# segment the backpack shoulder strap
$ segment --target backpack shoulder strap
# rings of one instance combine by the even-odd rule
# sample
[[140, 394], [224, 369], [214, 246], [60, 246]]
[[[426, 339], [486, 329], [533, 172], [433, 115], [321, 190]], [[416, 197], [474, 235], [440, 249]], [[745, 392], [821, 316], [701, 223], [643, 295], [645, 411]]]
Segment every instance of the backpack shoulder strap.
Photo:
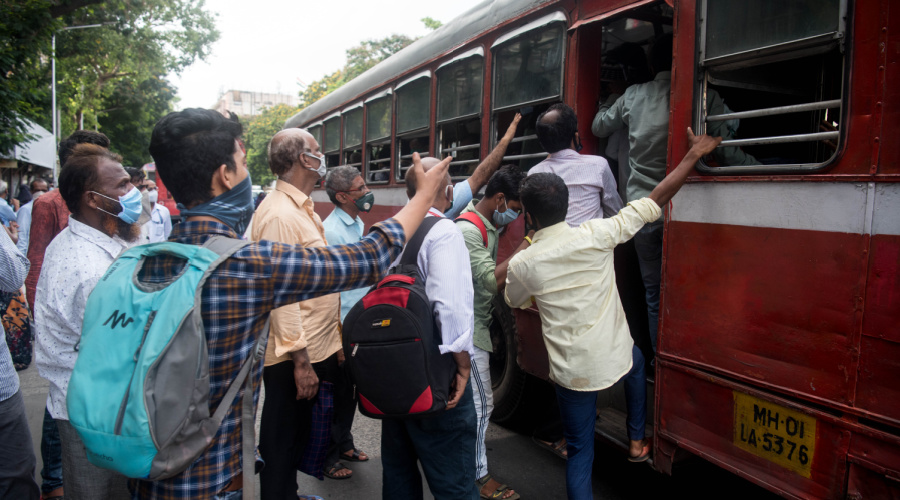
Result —
[[417, 257], [421, 246], [427, 234], [436, 223], [445, 218], [443, 217], [431, 216], [433, 217], [426, 217], [420, 225], [418, 229], [409, 240], [403, 252], [399, 265], [415, 265], [417, 262]]
[[486, 227], [482, 219], [477, 213], [470, 211], [471, 212], [466, 212], [458, 216], [455, 220], [458, 221], [466, 221], [475, 225], [480, 231], [485, 248], [489, 247], [488, 246], [488, 236]]

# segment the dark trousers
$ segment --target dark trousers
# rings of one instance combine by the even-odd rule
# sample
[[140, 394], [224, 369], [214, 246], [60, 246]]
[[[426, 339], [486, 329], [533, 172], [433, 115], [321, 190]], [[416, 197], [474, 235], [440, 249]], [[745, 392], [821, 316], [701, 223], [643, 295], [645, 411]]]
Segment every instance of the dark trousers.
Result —
[[[356, 407], [357, 401], [354, 389], [347, 372], [347, 364], [341, 366], [341, 372], [340, 376], [341, 382], [334, 387], [334, 414], [335, 418], [334, 429], [334, 440], [336, 443], [338, 453], [344, 453], [354, 449], [355, 447], [351, 430], [356, 411]], [[326, 466], [333, 465], [326, 462]], [[342, 458], [338, 455], [338, 459]]]
[[21, 392], [16, 392], [14, 395], [0, 402], [0, 498], [19, 499], [27, 500], [40, 498], [40, 492], [34, 477], [36, 462], [23, 399]]
[[61, 441], [58, 428], [56, 422], [45, 407], [40, 448], [40, 450], [43, 466], [40, 472], [42, 479], [41, 490], [43, 494], [47, 494], [58, 488], [63, 486], [62, 465], [62, 454]]
[[479, 493], [475, 481], [475, 447], [477, 431], [476, 415], [471, 385], [467, 384], [465, 391], [457, 407], [432, 417], [415, 420], [386, 419], [382, 421], [382, 438], [381, 442], [383, 473], [382, 498], [394, 500], [419, 500], [423, 498], [422, 481], [417, 462], [421, 462], [430, 491], [436, 500], [448, 500], [479, 499]]
[[296, 400], [297, 391], [293, 375], [293, 361], [286, 361], [274, 365], [265, 367], [263, 371], [263, 381], [265, 389], [265, 398], [261, 419], [259, 439], [259, 453], [266, 464], [260, 472], [261, 499], [266, 500], [297, 499], [297, 464], [309, 439], [311, 427], [311, 412], [315, 400]]
[[[265, 389], [265, 399], [260, 423], [259, 452], [265, 464], [260, 474], [261, 498], [265, 500], [289, 499], [297, 500], [297, 465], [303, 453], [310, 436], [312, 410], [315, 400], [296, 400], [297, 390], [293, 375], [294, 363], [290, 360], [273, 365], [265, 367], [263, 373], [263, 381]], [[339, 386], [340, 372], [337, 361], [337, 355], [334, 354], [327, 359], [311, 365], [320, 381], [327, 381]], [[337, 447], [334, 440], [328, 450], [325, 461], [326, 468], [337, 461]]]

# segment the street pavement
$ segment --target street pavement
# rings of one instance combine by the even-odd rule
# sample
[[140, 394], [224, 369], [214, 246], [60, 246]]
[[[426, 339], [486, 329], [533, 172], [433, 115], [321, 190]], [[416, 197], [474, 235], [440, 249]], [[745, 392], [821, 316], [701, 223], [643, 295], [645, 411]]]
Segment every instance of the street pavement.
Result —
[[[672, 477], [656, 472], [646, 464], [629, 463], [622, 451], [607, 447], [598, 441], [595, 450], [593, 477], [594, 498], [618, 500], [691, 497], [695, 499], [717, 499], [722, 498], [763, 500], [776, 497], [767, 491], [700, 459], [693, 459], [677, 465]], [[510, 485], [525, 499], [565, 499], [565, 461], [533, 445], [530, 436], [517, 433], [492, 423], [487, 433], [486, 446], [491, 473], [499, 480]], [[326, 499], [377, 499], [381, 497], [382, 473], [380, 459], [380, 421], [357, 414], [353, 429], [356, 446], [370, 456], [370, 460], [362, 463], [346, 462], [354, 473], [350, 479], [320, 481], [304, 474], [297, 475], [301, 493], [319, 495]], [[19, 374], [38, 465], [35, 476], [40, 484], [40, 434], [48, 386], [33, 364]], [[433, 499], [425, 486], [426, 499]]]

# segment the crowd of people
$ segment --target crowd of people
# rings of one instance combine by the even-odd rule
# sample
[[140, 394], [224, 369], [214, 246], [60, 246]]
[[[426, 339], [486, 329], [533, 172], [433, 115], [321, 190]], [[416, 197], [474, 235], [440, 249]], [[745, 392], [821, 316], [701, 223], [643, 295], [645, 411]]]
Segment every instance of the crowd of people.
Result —
[[[285, 129], [272, 136], [267, 152], [269, 167], [278, 180], [265, 198], [254, 204], [240, 123], [211, 110], [189, 109], [165, 115], [154, 128], [149, 149], [159, 174], [181, 209], [182, 222], [173, 226], [155, 185], [140, 169], [126, 169], [104, 134], [80, 130], [59, 143], [60, 176], [57, 190], [41, 178], [29, 183], [30, 199], [15, 211], [1, 202], [0, 290], [17, 296], [24, 286], [28, 309], [34, 313], [35, 363], [50, 387], [41, 431], [42, 485], [33, 480], [36, 461], [16, 372], [31, 363], [31, 353], [1, 338], [0, 361], [0, 498], [93, 499], [148, 498], [242, 498], [258, 470], [262, 499], [318, 498], [298, 493], [297, 464], [312, 452], [320, 458], [314, 474], [341, 481], [353, 477], [352, 463], [370, 460], [355, 444], [351, 430], [358, 398], [348, 374], [341, 339], [348, 313], [403, 255], [404, 247], [426, 217], [438, 218], [421, 240], [415, 259], [441, 340], [439, 348], [456, 366], [446, 410], [422, 419], [385, 418], [382, 423], [383, 498], [423, 498], [422, 469], [430, 492], [438, 499], [484, 498], [514, 500], [521, 496], [489, 472], [484, 438], [493, 407], [490, 372], [492, 301], [499, 295], [511, 307], [538, 306], [564, 434], [563, 445], [549, 442], [567, 461], [566, 483], [569, 499], [590, 499], [595, 410], [598, 391], [624, 380], [628, 411], [629, 461], [647, 460], [651, 449], [644, 435], [646, 416], [646, 365], [642, 351], [633, 343], [616, 288], [612, 249], [631, 238], [646, 238], [637, 244], [653, 326], [658, 310], [660, 215], [701, 157], [715, 151], [720, 139], [688, 133], [692, 148], [675, 169], [665, 175], [665, 145], [668, 128], [651, 124], [662, 107], [655, 89], [669, 86], [663, 71], [654, 81], [630, 87], [621, 98], [610, 96], [594, 119], [592, 131], [600, 137], [626, 127], [630, 142], [627, 204], [621, 199], [615, 175], [603, 157], [582, 154], [575, 112], [565, 104], [555, 104], [537, 118], [536, 132], [548, 158], [526, 172], [501, 162], [522, 118], [518, 114], [494, 149], [463, 182], [452, 183], [448, 170], [452, 158], [414, 158], [405, 180], [409, 203], [393, 216], [366, 229], [360, 216], [378, 202], [356, 166], [328, 168], [316, 138], [303, 129]], [[208, 347], [210, 408], [217, 408], [261, 335], [266, 335], [264, 360], [251, 375], [252, 398], [234, 397], [213, 440], [187, 468], [165, 479], [130, 478], [91, 463], [78, 430], [70, 423], [66, 397], [84, 327], [106, 320], [86, 313], [89, 296], [119, 254], [135, 245], [167, 241], [199, 247], [215, 236], [251, 240], [219, 264], [204, 283], [199, 304]], [[148, 256], [137, 277], [149, 284], [168, 283], [181, 273], [185, 263], [171, 254]], [[247, 400], [257, 405], [261, 384], [265, 390], [256, 456], [242, 456], [242, 414]], [[523, 215], [529, 231], [509, 257], [498, 263], [498, 244], [503, 228]], [[311, 194], [320, 180], [334, 208], [324, 221], [317, 215]], [[330, 424], [317, 429], [314, 406], [325, 391], [334, 402]]]

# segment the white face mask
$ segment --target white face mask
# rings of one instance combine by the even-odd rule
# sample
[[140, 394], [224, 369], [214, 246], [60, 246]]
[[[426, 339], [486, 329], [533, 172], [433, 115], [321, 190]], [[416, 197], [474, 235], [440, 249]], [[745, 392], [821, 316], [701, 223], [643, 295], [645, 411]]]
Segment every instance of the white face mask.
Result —
[[327, 170], [325, 159], [324, 155], [317, 156], [313, 154], [308, 152], [304, 152], [303, 154], [310, 157], [319, 160], [319, 165], [317, 169], [309, 169], [316, 171], [320, 177], [324, 178], [326, 174]]
[[148, 197], [150, 202], [153, 204], [157, 203], [158, 199], [158, 190], [152, 190], [148, 192]]

